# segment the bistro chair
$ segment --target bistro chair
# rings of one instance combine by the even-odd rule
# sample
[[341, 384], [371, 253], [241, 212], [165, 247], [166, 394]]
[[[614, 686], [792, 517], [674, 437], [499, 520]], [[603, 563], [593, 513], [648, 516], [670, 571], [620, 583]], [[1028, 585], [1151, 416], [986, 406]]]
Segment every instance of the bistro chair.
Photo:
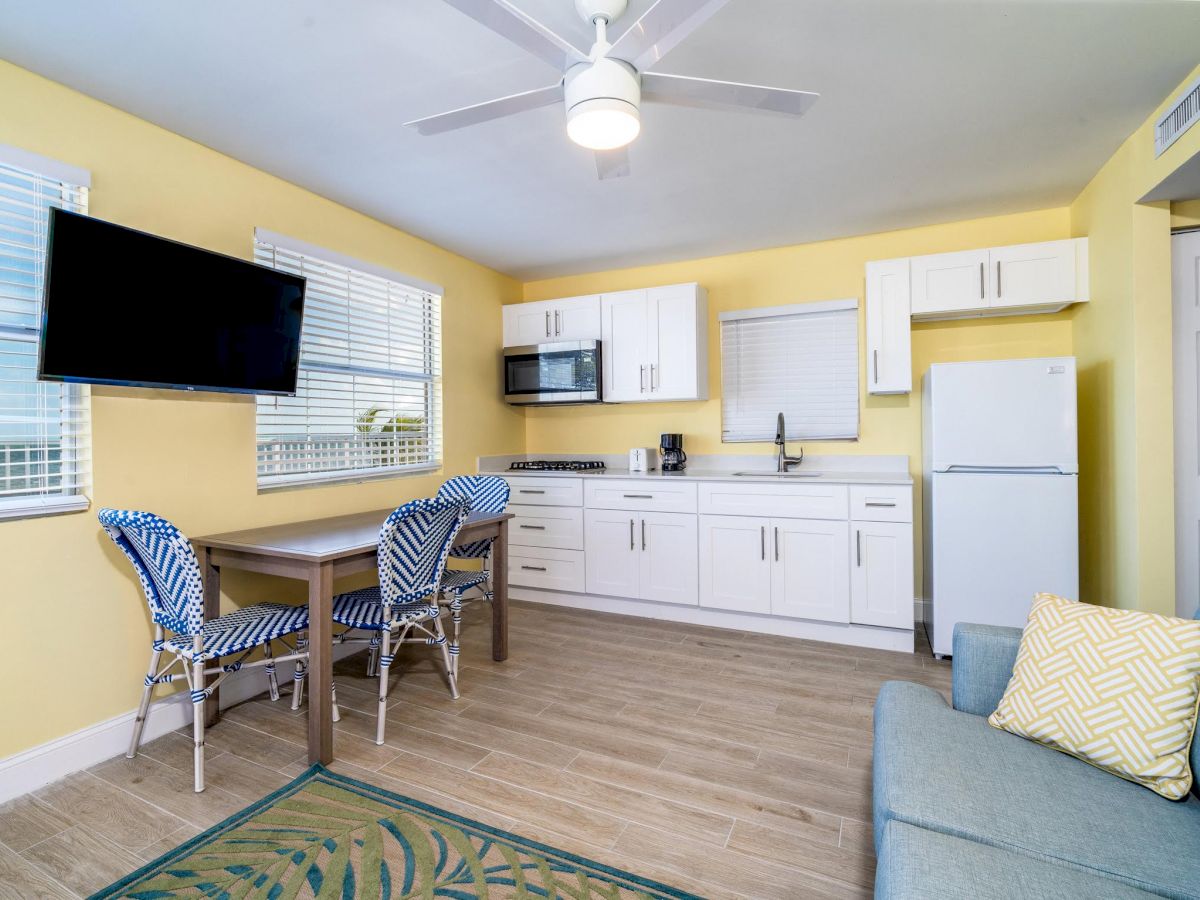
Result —
[[[442, 584], [442, 602], [450, 608], [452, 619], [452, 632], [449, 651], [457, 680], [458, 675], [462, 610], [466, 603], [481, 599], [491, 602], [493, 595], [488, 565], [494, 539], [490, 538], [453, 547], [450, 552], [451, 558], [481, 560], [482, 568], [473, 570], [446, 568]], [[503, 477], [480, 475], [466, 475], [449, 478], [439, 489], [437, 496], [468, 500], [471, 511], [497, 514], [505, 512], [510, 496], [510, 486]], [[476, 589], [478, 594], [472, 597], [464, 596]]]
[[[309, 623], [307, 607], [265, 603], [242, 608], [205, 622], [202, 574], [191, 543], [172, 523], [152, 513], [104, 508], [97, 515], [105, 531], [132, 564], [139, 579], [155, 626], [150, 661], [127, 758], [136, 757], [155, 685], [170, 683], [182, 678], [187, 682], [193, 707], [195, 792], [204, 791], [204, 748], [205, 704], [214, 689], [230, 674], [244, 668], [265, 667], [271, 700], [279, 698], [275, 664], [295, 659], [300, 664], [309, 656], [298, 643], [290, 646], [284, 638], [296, 634], [301, 641]], [[291, 652], [283, 656], [273, 657], [271, 641], [279, 639]], [[210, 660], [241, 654], [233, 663], [208, 667]], [[257, 646], [262, 648], [264, 659], [244, 662]], [[170, 661], [160, 667], [162, 653], [170, 654]], [[210, 684], [205, 683], [207, 675], [219, 676]], [[182, 672], [170, 672], [178, 665]]]
[[[457, 684], [439, 614], [438, 600], [445, 565], [452, 543], [469, 510], [467, 501], [441, 497], [414, 500], [393, 511], [380, 528], [378, 548], [379, 584], [333, 597], [333, 620], [347, 628], [334, 638], [335, 643], [365, 643], [379, 648], [378, 671], [380, 680], [376, 744], [383, 744], [386, 719], [386, 704], [394, 645], [413, 643], [440, 646], [452, 698], [458, 699]], [[370, 637], [360, 637], [359, 632], [371, 632]]]

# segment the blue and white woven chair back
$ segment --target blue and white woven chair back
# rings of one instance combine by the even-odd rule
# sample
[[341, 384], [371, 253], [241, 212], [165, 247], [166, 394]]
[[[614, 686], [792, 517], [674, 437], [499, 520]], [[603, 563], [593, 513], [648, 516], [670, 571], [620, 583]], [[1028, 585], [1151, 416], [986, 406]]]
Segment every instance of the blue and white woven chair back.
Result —
[[99, 511], [98, 517], [106, 532], [131, 562], [138, 576], [155, 622], [179, 634], [196, 635], [203, 625], [203, 585], [200, 568], [193, 549], [187, 538], [170, 522], [152, 513], [104, 508]]
[[452, 542], [469, 511], [467, 501], [441, 497], [411, 501], [392, 512], [379, 530], [378, 563], [381, 599], [384, 604], [397, 605], [421, 602], [437, 591]]
[[[498, 476], [476, 475], [464, 475], [450, 478], [439, 487], [438, 498], [446, 497], [470, 501], [470, 511], [475, 512], [503, 513], [508, 505], [510, 494], [510, 486], [506, 480]], [[483, 558], [488, 556], [492, 542], [489, 538], [452, 548], [451, 555], [456, 558]]]

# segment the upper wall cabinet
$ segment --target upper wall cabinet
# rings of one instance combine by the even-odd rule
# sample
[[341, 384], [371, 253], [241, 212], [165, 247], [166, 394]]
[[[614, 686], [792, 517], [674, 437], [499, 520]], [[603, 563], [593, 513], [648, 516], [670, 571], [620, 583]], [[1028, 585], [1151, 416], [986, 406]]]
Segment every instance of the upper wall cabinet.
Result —
[[910, 261], [905, 259], [868, 262], [866, 273], [866, 303], [867, 389], [870, 394], [910, 393], [912, 386], [910, 323], [911, 312], [910, 297]]
[[707, 399], [707, 295], [698, 284], [683, 284], [605, 294], [600, 297], [603, 374], [603, 393], [605, 402], [642, 402]]
[[1088, 300], [1087, 238], [1080, 238], [910, 258], [912, 317], [918, 321], [1001, 315], [1019, 315], [1060, 311], [1068, 305]]
[[600, 295], [585, 296], [538, 302], [507, 305], [503, 307], [503, 346], [508, 347], [565, 341], [601, 340]]

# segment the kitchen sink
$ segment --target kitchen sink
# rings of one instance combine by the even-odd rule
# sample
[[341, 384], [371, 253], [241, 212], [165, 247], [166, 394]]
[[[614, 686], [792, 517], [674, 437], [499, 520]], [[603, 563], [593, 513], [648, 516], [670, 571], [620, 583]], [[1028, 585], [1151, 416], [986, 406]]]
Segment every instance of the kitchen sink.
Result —
[[733, 473], [734, 477], [757, 477], [780, 478], [817, 478], [821, 477], [821, 473], [815, 472], [754, 472], [748, 471], [746, 472], [737, 472]]

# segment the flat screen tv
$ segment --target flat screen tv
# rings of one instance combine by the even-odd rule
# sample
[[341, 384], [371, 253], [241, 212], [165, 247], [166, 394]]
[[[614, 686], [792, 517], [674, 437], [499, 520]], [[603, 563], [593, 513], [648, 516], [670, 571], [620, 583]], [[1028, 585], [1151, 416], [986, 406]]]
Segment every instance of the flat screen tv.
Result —
[[38, 373], [41, 380], [193, 390], [284, 395], [295, 394], [305, 291], [304, 278], [56, 208], [51, 210]]

